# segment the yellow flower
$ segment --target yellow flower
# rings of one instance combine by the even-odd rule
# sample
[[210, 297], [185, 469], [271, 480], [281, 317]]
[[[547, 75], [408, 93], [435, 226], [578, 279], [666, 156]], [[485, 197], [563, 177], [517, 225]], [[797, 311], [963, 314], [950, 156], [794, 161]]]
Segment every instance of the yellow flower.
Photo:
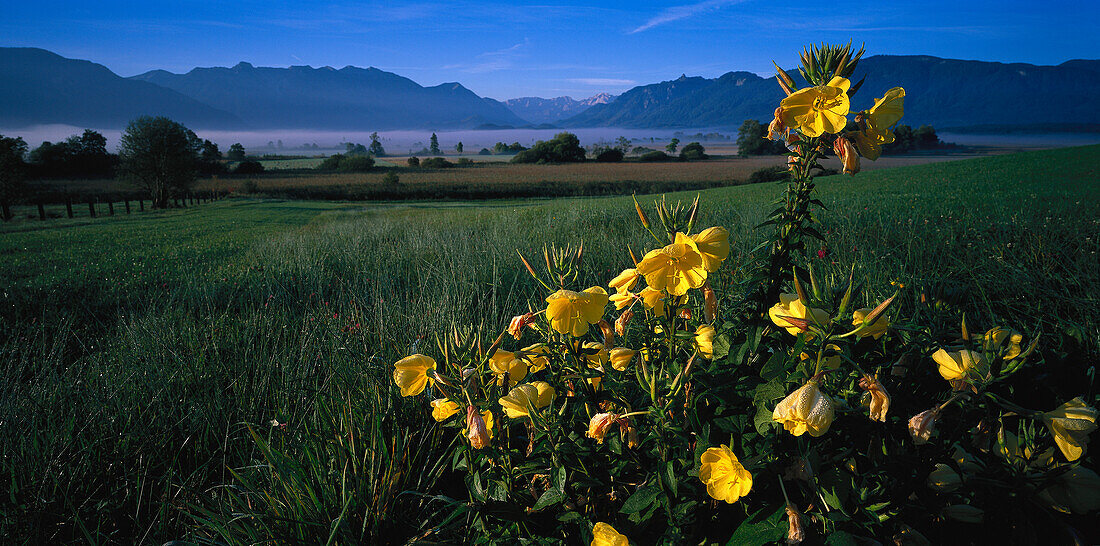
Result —
[[428, 371], [436, 368], [436, 362], [432, 358], [418, 353], [404, 358], [394, 364], [395, 368], [393, 375], [395, 383], [399, 388], [403, 397], [414, 396], [423, 392], [429, 381]]
[[702, 324], [695, 330], [694, 344], [700, 355], [707, 359], [713, 359], [713, 342], [715, 335], [715, 329], [712, 325]]
[[1038, 496], [1057, 510], [1066, 513], [1086, 514], [1100, 508], [1100, 478], [1095, 471], [1082, 467], [1077, 466], [1062, 474], [1048, 487], [1039, 492]]
[[596, 439], [598, 444], [602, 444], [607, 433], [611, 426], [615, 424], [619, 418], [618, 414], [610, 413], [598, 413], [593, 416], [590, 421], [589, 428], [586, 435], [590, 438]]
[[444, 398], [431, 401], [432, 415], [436, 421], [441, 422], [449, 418], [461, 410], [461, 406], [459, 404]]
[[505, 374], [508, 374], [509, 387], [513, 386], [517, 384], [526, 377], [528, 370], [527, 363], [523, 360], [516, 357], [515, 353], [497, 349], [490, 359], [489, 364], [490, 369], [497, 377], [497, 385], [503, 384]]
[[550, 404], [556, 393], [552, 386], [542, 381], [529, 384], [520, 385], [510, 390], [507, 396], [501, 397], [498, 401], [508, 417], [514, 419], [529, 418], [531, 408], [540, 409]]
[[621, 310], [631, 305], [639, 296], [636, 294], [627, 290], [620, 289], [614, 294], [609, 297], [609, 301], [614, 304], [617, 310]]
[[587, 362], [589, 367], [594, 368], [602, 368], [608, 362], [609, 352], [603, 344], [596, 342], [585, 342], [582, 347], [582, 356]]
[[610, 350], [610, 361], [613, 368], [617, 370], [622, 371], [626, 369], [632, 359], [637, 353], [637, 351], [628, 348], [618, 347]]
[[938, 370], [941, 376], [948, 381], [965, 379], [970, 375], [984, 377], [988, 371], [988, 365], [981, 354], [970, 350], [963, 350], [949, 353], [942, 348], [933, 353], [933, 359], [938, 365]]
[[627, 537], [619, 533], [610, 525], [606, 523], [600, 522], [595, 524], [592, 531], [593, 535], [593, 539], [590, 546], [630, 546]]
[[706, 486], [708, 494], [714, 499], [724, 501], [731, 504], [748, 494], [751, 489], [753, 482], [752, 476], [739, 461], [727, 445], [707, 449], [701, 456], [700, 467], [698, 474], [700, 479]]
[[781, 101], [783, 126], [796, 127], [807, 137], [817, 137], [825, 133], [837, 133], [843, 130], [847, 121], [846, 117], [849, 111], [849, 99], [847, 94], [850, 84], [849, 80], [838, 76], [833, 78], [827, 85], [805, 88], [795, 92]]
[[638, 281], [639, 274], [635, 268], [630, 268], [622, 271], [620, 274], [610, 281], [609, 286], [620, 292], [630, 291], [634, 288]]
[[468, 406], [467, 410], [466, 425], [466, 435], [471, 444], [474, 449], [482, 449], [490, 444], [493, 434], [494, 423], [492, 412], [487, 410], [479, 413], [474, 406]]
[[695, 242], [684, 233], [677, 233], [673, 243], [660, 249], [650, 250], [636, 268], [638, 273], [644, 275], [648, 286], [658, 290], [666, 290], [670, 295], [681, 296], [690, 289], [701, 287], [706, 280], [707, 272], [703, 264], [703, 258]]
[[549, 361], [547, 357], [548, 349], [546, 345], [536, 344], [522, 349], [523, 356], [521, 357], [528, 365], [528, 369], [529, 373], [535, 373], [547, 367]]
[[[809, 325], [817, 324], [823, 327], [830, 323], [830, 315], [825, 311], [818, 308], [808, 308], [801, 302], [796, 294], [780, 294], [780, 302], [769, 309], [769, 316], [774, 324], [785, 329], [789, 333], [796, 336], [803, 331], [799, 326], [782, 317], [790, 317], [807, 321]], [[806, 339], [812, 339], [813, 335], [806, 331]]]
[[728, 231], [723, 227], [712, 227], [690, 237], [697, 246], [697, 250], [702, 257], [704, 268], [709, 272], [716, 271], [721, 264], [728, 256], [730, 250], [729, 237]]
[[660, 316], [665, 314], [665, 294], [661, 291], [648, 286], [641, 291], [639, 295], [644, 307], [652, 310], [654, 314]]
[[[878, 317], [875, 322], [855, 335], [861, 338], [870, 336], [877, 340], [890, 328], [891, 322], [887, 316], [884, 314]], [[873, 310], [869, 308], [862, 308], [854, 311], [853, 316], [852, 325], [858, 328], [863, 324], [865, 319]]]
[[785, 430], [789, 431], [796, 437], [808, 432], [812, 437], [818, 437], [827, 432], [834, 418], [834, 411], [832, 399], [820, 391], [815, 381], [808, 381], [805, 385], [795, 391], [779, 402], [773, 412], [773, 420], [781, 422]]
[[882, 145], [893, 142], [895, 138], [890, 127], [896, 124], [903, 115], [904, 89], [896, 87], [890, 90], [881, 98], [876, 100], [875, 104], [869, 111], [858, 114], [856, 119], [863, 127], [861, 131], [855, 133], [856, 146], [863, 156], [873, 161], [880, 157]]
[[1096, 420], [1098, 416], [1098, 410], [1087, 405], [1081, 397], [1077, 397], [1053, 410], [1042, 415], [1042, 420], [1054, 437], [1056, 444], [1068, 461], [1076, 461], [1085, 453], [1090, 434], [1097, 429]]
[[546, 312], [552, 328], [562, 334], [570, 334], [578, 338], [588, 332], [589, 324], [594, 324], [601, 320], [608, 298], [606, 291], [600, 287], [592, 287], [582, 292], [576, 292], [562, 289], [546, 298], [548, 304]]
[[994, 352], [1003, 352], [1003, 356], [1004, 360], [1012, 360], [1021, 354], [1022, 350], [1021, 346], [1023, 339], [1022, 334], [1013, 330], [1001, 327], [997, 327], [989, 330], [984, 337], [987, 344], [992, 348]]

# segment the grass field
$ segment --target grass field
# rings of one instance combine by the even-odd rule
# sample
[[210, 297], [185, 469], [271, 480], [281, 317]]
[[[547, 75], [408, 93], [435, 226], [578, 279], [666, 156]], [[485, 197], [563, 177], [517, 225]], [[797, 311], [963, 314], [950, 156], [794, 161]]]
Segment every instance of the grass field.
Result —
[[[188, 209], [88, 220], [0, 225], [0, 417], [0, 478], [12, 489], [0, 498], [0, 534], [19, 542], [160, 543], [192, 534], [195, 514], [232, 477], [227, 469], [249, 466], [264, 456], [248, 433], [279, 434], [268, 423], [273, 419], [304, 429], [330, 431], [332, 400], [354, 399], [384, 416], [361, 432], [377, 435], [420, 425], [384, 383], [394, 360], [454, 323], [475, 323], [491, 331], [544, 295], [518, 264], [516, 249], [531, 257], [546, 243], [586, 242], [584, 285], [603, 284], [628, 263], [624, 240], [637, 252], [647, 245], [628, 197], [479, 202], [362, 204], [233, 199]], [[814, 259], [826, 275], [846, 275], [852, 265], [867, 284], [866, 301], [883, 296], [893, 279], [923, 289], [960, 288], [970, 295], [962, 304], [974, 317], [993, 314], [1049, 332], [1073, 332], [1087, 343], [1094, 364], [1100, 332], [1100, 145], [910, 166], [818, 179], [820, 197], [829, 210], [818, 212], [832, 244], [827, 259]], [[735, 243], [726, 276], [737, 279], [736, 266], [764, 235], [753, 230], [780, 188], [774, 184], [704, 190], [700, 225], [728, 226]], [[544, 174], [488, 166], [427, 173], [423, 176], [476, 176], [487, 185]], [[395, 510], [387, 525], [417, 527], [416, 501], [404, 497], [367, 508]], [[393, 479], [392, 488], [424, 488], [425, 469]], [[738, 160], [699, 163], [713, 176], [726, 176]], [[599, 176], [626, 176], [628, 164], [607, 167]], [[586, 175], [557, 165], [562, 181]], [[407, 442], [435, 441], [419, 432], [407, 434]], [[424, 456], [407, 446], [409, 462]], [[682, 164], [667, 164], [671, 177]]]

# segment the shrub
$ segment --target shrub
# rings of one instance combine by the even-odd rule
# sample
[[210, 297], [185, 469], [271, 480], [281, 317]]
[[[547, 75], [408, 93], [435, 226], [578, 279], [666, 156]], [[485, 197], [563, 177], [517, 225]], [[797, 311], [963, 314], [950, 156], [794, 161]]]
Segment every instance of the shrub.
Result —
[[422, 164], [419, 158], [414, 156], [415, 157], [409, 157], [407, 161], [408, 166], [411, 167], [418, 167]]
[[249, 194], [256, 194], [258, 191], [258, 187], [256, 182], [252, 179], [248, 179], [241, 185], [242, 193]]
[[703, 146], [698, 142], [692, 142], [681, 148], [680, 157], [683, 160], [703, 160], [708, 159], [708, 157]]
[[366, 172], [371, 170], [374, 165], [374, 159], [368, 155], [356, 155], [334, 154], [323, 161], [317, 168], [317, 170], [347, 172]]
[[382, 184], [388, 186], [395, 186], [400, 185], [400, 179], [398, 174], [392, 171], [385, 174], [382, 178]]
[[650, 151], [640, 156], [639, 161], [650, 162], [667, 161], [673, 158], [663, 151]]
[[455, 165], [444, 158], [440, 157], [434, 157], [421, 161], [421, 166], [425, 168], [440, 169], [452, 167]]
[[486, 156], [488, 155], [492, 155], [492, 153], [489, 149], [485, 148], [482, 148], [478, 153], [478, 155]]
[[246, 160], [237, 164], [234, 170], [234, 174], [245, 175], [261, 174], [265, 171], [265, 167], [260, 162], [252, 160]]
[[596, 157], [596, 161], [601, 162], [620, 162], [624, 159], [624, 154], [620, 149], [614, 148], [606, 149], [598, 153]]
[[767, 138], [767, 126], [756, 120], [745, 120], [739, 130], [737, 141], [738, 155], [743, 157], [757, 155], [779, 155], [787, 152], [786, 145], [783, 141], [773, 141]]
[[789, 179], [790, 175], [789, 170], [786, 166], [780, 165], [775, 166], [764, 167], [753, 172], [748, 179], [748, 183], [759, 183], [780, 181]]
[[473, 163], [469, 158], [464, 157], [462, 158], [457, 159], [456, 164], [462, 166], [469, 165]]
[[539, 141], [531, 149], [519, 152], [512, 160], [513, 163], [554, 163], [583, 162], [585, 158], [585, 151], [580, 145], [578, 138], [573, 134], [566, 132], [561, 132], [549, 141]]

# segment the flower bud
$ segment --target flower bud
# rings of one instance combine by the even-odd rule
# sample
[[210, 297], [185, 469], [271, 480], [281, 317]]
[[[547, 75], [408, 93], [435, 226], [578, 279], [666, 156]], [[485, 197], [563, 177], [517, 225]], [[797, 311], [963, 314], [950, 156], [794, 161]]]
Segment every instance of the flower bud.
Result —
[[484, 414], [478, 412], [474, 406], [468, 406], [467, 411], [466, 423], [467, 429], [467, 437], [471, 445], [475, 449], [482, 449], [486, 447], [490, 444], [491, 436], [491, 412], [483, 412], [489, 416], [490, 424], [486, 424], [486, 418]]
[[909, 431], [916, 445], [922, 445], [927, 443], [934, 432], [939, 413], [939, 408], [932, 408], [916, 415], [911, 418], [908, 423]]
[[865, 374], [859, 381], [860, 388], [870, 393], [871, 397], [870, 408], [869, 406], [871, 420], [876, 420], [882, 422], [886, 422], [886, 414], [889, 408], [891, 401], [891, 397], [877, 379], [869, 375]]
[[854, 145], [846, 137], [837, 137], [833, 144], [834, 151], [842, 163], [843, 169], [843, 173], [851, 175], [858, 173], [860, 169], [859, 158]]
[[716, 317], [718, 307], [718, 303], [715, 291], [713, 289], [708, 282], [703, 285], [702, 289], [704, 297], [704, 314], [705, 318], [708, 323], [713, 323]]
[[632, 425], [627, 428], [627, 447], [631, 449], [636, 449], [639, 444], [639, 437], [637, 429]]
[[589, 428], [587, 432], [587, 437], [597, 440], [597, 443], [602, 444], [605, 436], [610, 428], [618, 419], [618, 415], [613, 413], [598, 413], [593, 416], [590, 421]]

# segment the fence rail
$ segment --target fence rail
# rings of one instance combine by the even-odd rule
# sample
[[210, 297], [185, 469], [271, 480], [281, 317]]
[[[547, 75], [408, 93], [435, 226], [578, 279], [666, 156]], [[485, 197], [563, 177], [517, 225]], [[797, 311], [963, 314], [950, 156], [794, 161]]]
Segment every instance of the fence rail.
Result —
[[[152, 208], [152, 201], [146, 194], [134, 192], [99, 194], [92, 196], [85, 196], [54, 192], [27, 197], [15, 202], [0, 199], [0, 219], [6, 222], [14, 219], [11, 207], [20, 205], [37, 207], [37, 218], [44, 221], [54, 217], [61, 218], [60, 214], [54, 216], [47, 213], [47, 207], [64, 207], [66, 216], [71, 219], [81, 215], [74, 212], [74, 205], [87, 204], [87, 217], [96, 217], [103, 214], [105, 205], [107, 216], [116, 215], [115, 204], [122, 205], [125, 214], [131, 214], [133, 210], [131, 204], [134, 203], [138, 212], [144, 212], [146, 208], [145, 202], [150, 201], [149, 207]], [[224, 190], [205, 190], [192, 192], [173, 197], [169, 202], [173, 208], [184, 208], [223, 199], [231, 193]]]

